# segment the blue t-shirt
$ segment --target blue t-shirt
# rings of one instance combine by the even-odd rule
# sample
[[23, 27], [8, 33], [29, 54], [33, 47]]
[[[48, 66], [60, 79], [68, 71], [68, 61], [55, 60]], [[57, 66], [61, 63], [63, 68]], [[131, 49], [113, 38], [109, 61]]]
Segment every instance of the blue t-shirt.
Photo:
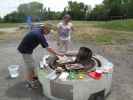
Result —
[[40, 44], [41, 44], [43, 48], [47, 48], [48, 46], [48, 44], [43, 34], [43, 30], [41, 29], [36, 29], [38, 30], [33, 30], [26, 35], [23, 39], [22, 41], [18, 47], [19, 52], [25, 54], [32, 54], [34, 49]]

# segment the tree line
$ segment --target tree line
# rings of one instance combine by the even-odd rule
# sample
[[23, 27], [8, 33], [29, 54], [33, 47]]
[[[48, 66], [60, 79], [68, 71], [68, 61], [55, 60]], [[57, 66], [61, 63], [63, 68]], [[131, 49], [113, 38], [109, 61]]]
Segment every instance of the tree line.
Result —
[[51, 11], [50, 8], [48, 8], [44, 7], [42, 3], [37, 2], [33, 2], [25, 4], [21, 4], [17, 9], [17, 11], [12, 12], [6, 15], [3, 19], [1, 18], [0, 17], [0, 22], [25, 22], [27, 16], [32, 16], [33, 20], [33, 21], [50, 20], [58, 20], [62, 18], [64, 14], [69, 14], [71, 15], [73, 20], [109, 20], [118, 19], [133, 18], [133, 0], [104, 0], [102, 4], [96, 5], [92, 10], [92, 7], [81, 2], [79, 3], [75, 1], [70, 1], [68, 2], [68, 6], [64, 8], [65, 9], [61, 12]]

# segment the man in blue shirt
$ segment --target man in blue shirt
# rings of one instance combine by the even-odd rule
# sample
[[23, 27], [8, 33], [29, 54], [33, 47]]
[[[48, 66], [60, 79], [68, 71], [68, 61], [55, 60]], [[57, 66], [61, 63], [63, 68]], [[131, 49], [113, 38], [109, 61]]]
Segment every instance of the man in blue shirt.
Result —
[[36, 78], [35, 71], [35, 65], [34, 60], [32, 56], [32, 54], [35, 48], [36, 48], [40, 43], [42, 47], [48, 49], [46, 50], [55, 55], [62, 56], [64, 55], [61, 54], [56, 52], [51, 48], [49, 46], [46, 39], [45, 40], [44, 33], [45, 35], [49, 34], [51, 29], [49, 24], [47, 24], [45, 25], [41, 28], [39, 30], [39, 28], [34, 30], [34, 29], [25, 36], [18, 47], [18, 51], [22, 54], [26, 67], [25, 68], [25, 75], [24, 73], [25, 77], [24, 75], [25, 80], [29, 82], [29, 81], [33, 81], [34, 79], [35, 76]]

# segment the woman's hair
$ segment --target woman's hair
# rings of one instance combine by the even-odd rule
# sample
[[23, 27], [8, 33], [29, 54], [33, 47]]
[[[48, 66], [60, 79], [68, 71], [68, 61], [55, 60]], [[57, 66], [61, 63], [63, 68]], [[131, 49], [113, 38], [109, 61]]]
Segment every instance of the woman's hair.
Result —
[[92, 52], [91, 49], [90, 49], [86, 47], [80, 47], [80, 48], [77, 55], [76, 62], [82, 62], [91, 60], [92, 56]]

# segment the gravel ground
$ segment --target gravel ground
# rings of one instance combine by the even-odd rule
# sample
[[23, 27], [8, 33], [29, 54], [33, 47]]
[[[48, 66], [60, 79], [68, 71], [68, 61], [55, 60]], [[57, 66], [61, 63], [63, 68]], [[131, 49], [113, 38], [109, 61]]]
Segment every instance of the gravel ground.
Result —
[[[108, 100], [133, 100], [133, 77], [132, 79], [133, 73], [133, 61], [132, 63], [133, 55], [133, 45], [129, 45], [105, 46], [100, 46], [90, 45], [88, 44], [87, 46], [93, 49], [94, 52], [100, 54], [104, 56], [114, 63], [115, 67], [114, 75], [113, 80], [112, 92], [111, 93], [107, 99]], [[44, 96], [42, 95], [42, 91], [40, 88], [33, 90], [29, 90], [25, 88], [25, 83], [24, 83], [22, 78], [22, 74], [21, 74], [19, 78], [15, 79], [10, 79], [8, 73], [8, 66], [13, 64], [17, 64], [21, 66], [20, 69], [20, 73], [22, 73], [22, 71], [24, 64], [23, 66], [23, 61], [20, 54], [17, 52], [16, 48], [19, 42], [20, 41], [9, 41], [11, 42], [0, 43], [0, 100], [49, 100]], [[36, 62], [37, 61], [41, 60], [42, 56], [46, 53], [45, 50], [40, 47], [38, 47], [35, 51], [34, 57], [36, 58]], [[75, 47], [73, 48], [79, 48], [77, 47], [83, 46], [83, 44], [75, 43]]]

